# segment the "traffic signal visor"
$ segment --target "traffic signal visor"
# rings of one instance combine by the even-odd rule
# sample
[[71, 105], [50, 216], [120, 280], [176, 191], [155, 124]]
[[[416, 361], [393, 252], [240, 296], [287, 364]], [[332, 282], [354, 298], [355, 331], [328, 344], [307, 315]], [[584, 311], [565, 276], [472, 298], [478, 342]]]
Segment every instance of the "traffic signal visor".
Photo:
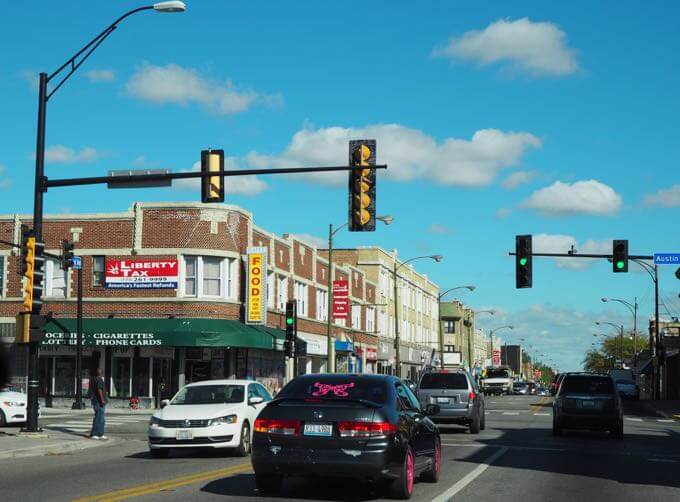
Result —
[[24, 279], [25, 277], [24, 292], [24, 303], [23, 301], [24, 311], [29, 312], [32, 310], [33, 302], [33, 295], [35, 276], [35, 237], [29, 237], [26, 242], [25, 266]]
[[350, 143], [352, 169], [350, 173], [350, 231], [366, 231], [374, 230], [375, 226], [375, 168], [375, 141], [354, 141]]
[[[205, 150], [201, 152], [201, 171], [204, 176], [201, 180], [202, 192], [202, 202], [211, 203], [220, 202], [224, 202], [224, 177], [222, 173], [224, 166], [224, 150]], [[215, 174], [210, 177], [205, 175]]]

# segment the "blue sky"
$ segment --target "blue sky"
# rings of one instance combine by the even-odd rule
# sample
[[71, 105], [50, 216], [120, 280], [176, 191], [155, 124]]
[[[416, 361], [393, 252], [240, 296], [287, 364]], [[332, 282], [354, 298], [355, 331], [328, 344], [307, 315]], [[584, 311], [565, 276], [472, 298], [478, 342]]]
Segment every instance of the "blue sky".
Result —
[[[478, 289], [461, 297], [474, 307], [499, 309], [497, 316], [479, 320], [484, 327], [515, 323], [510, 340], [523, 338], [539, 352], [550, 353], [561, 369], [577, 369], [598, 328], [592, 324], [597, 318], [630, 324], [628, 312], [621, 305], [600, 303], [600, 296], [639, 297], [641, 327], [652, 312], [654, 290], [648, 276], [632, 264], [630, 274], [612, 274], [608, 263], [534, 261], [534, 289], [514, 290], [514, 261], [507, 256], [518, 233], [533, 233], [540, 249], [565, 252], [573, 242], [580, 251], [608, 252], [612, 238], [629, 238], [631, 253], [680, 252], [680, 145], [677, 55], [680, 45], [676, 22], [680, 6], [670, 2], [595, 2], [586, 7], [542, 2], [420, 2], [249, 2], [189, 0], [187, 13], [171, 15], [144, 12], [127, 19], [50, 101], [47, 114], [48, 178], [103, 175], [108, 169], [149, 168], [193, 169], [203, 147], [224, 148], [231, 167], [337, 164], [347, 160], [347, 138], [377, 138], [379, 162], [389, 163], [388, 173], [378, 173], [378, 213], [394, 215], [395, 223], [370, 235], [343, 233], [336, 238], [339, 246], [377, 245], [398, 249], [401, 257], [440, 252], [445, 261], [417, 265], [443, 287], [473, 283]], [[141, 4], [127, 1], [14, 2], [3, 7], [1, 95], [0, 178], [2, 213], [31, 212], [36, 118], [35, 74], [53, 70], [120, 14]], [[324, 237], [329, 222], [342, 223], [347, 215], [345, 179], [327, 175], [305, 179], [277, 176], [233, 180], [228, 201], [253, 211], [257, 223], [270, 231]], [[188, 183], [168, 189], [107, 191], [102, 187], [53, 189], [46, 196], [47, 212], [123, 211], [134, 201], [200, 200], [198, 190]], [[680, 314], [674, 267], [661, 267], [661, 296], [672, 315]]]

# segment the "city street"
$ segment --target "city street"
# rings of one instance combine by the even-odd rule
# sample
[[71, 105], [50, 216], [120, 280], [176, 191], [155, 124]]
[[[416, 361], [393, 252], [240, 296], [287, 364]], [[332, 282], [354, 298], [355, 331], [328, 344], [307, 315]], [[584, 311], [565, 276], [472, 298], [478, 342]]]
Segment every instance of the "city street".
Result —
[[[680, 421], [652, 416], [643, 412], [636, 402], [627, 406], [624, 441], [593, 433], [576, 432], [557, 438], [551, 435], [551, 399], [546, 397], [488, 396], [487, 401], [487, 429], [475, 437], [461, 427], [442, 428], [443, 462], [441, 480], [438, 484], [417, 483], [412, 500], [441, 502], [451, 500], [461, 501], [504, 500], [510, 495], [517, 500], [573, 501], [581, 498], [589, 500], [673, 500], [680, 497]], [[75, 454], [0, 461], [3, 499], [8, 500], [124, 500], [134, 498], [141, 500], [246, 500], [253, 497], [262, 500], [384, 500], [369, 486], [338, 480], [289, 479], [285, 483], [280, 497], [264, 498], [256, 492], [248, 460], [210, 452], [187, 451], [163, 460], [151, 459], [147, 453], [145, 438], [146, 420], [131, 420], [111, 426], [107, 431], [112, 443]], [[46, 430], [64, 423], [64, 418], [53, 417], [42, 424]]]

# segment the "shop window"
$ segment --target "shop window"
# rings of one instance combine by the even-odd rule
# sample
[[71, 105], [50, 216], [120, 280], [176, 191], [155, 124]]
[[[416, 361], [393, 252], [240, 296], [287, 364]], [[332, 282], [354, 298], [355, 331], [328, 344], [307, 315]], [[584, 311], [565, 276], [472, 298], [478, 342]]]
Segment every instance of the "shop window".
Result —
[[105, 256], [98, 255], [100, 256], [92, 256], [93, 263], [92, 268], [92, 286], [105, 286]]
[[149, 387], [150, 373], [150, 358], [144, 357], [135, 359], [133, 364], [132, 395], [136, 397], [146, 397], [151, 395]]
[[110, 393], [111, 397], [123, 398], [130, 397], [131, 357], [113, 357], [112, 360], [111, 388]]
[[55, 357], [54, 368], [54, 395], [61, 396], [73, 396], [75, 392], [75, 370], [76, 362], [74, 357]]

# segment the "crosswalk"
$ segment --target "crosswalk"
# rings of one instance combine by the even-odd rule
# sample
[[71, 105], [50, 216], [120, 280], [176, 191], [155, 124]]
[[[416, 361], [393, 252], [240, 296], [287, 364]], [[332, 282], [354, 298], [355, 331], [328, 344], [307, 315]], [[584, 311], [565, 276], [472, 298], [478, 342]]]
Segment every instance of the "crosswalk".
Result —
[[[47, 429], [77, 433], [82, 433], [86, 434], [90, 432], [92, 425], [92, 416], [85, 417], [54, 423], [43, 424], [42, 428]], [[105, 424], [106, 430], [140, 422], [148, 422], [149, 416], [110, 415], [105, 417]]]

